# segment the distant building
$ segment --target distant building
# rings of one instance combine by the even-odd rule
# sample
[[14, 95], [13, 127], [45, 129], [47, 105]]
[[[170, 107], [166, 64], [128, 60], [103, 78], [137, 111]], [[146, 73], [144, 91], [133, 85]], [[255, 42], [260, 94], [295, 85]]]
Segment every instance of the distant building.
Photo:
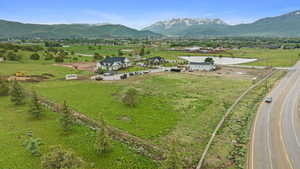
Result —
[[216, 70], [216, 65], [214, 63], [208, 62], [190, 62], [188, 66], [189, 71], [196, 71], [200, 70], [205, 71], [212, 71]]
[[150, 65], [158, 65], [166, 63], [166, 60], [163, 58], [159, 56], [155, 56], [157, 57], [152, 57], [147, 59], [147, 63]]
[[2, 57], [0, 57], [0, 62], [4, 62], [4, 58]]
[[77, 80], [78, 78], [79, 77], [75, 74], [69, 74], [65, 76], [65, 79], [68, 80]]
[[108, 71], [116, 71], [131, 66], [131, 64], [130, 60], [124, 57], [109, 57], [97, 63], [97, 69], [107, 70]]

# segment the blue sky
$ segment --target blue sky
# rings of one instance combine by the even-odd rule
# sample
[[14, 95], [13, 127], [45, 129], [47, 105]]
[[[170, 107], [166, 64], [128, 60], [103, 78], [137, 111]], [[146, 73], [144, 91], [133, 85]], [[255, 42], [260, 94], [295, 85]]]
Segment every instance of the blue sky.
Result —
[[271, 16], [275, 16], [295, 10], [300, 10], [300, 0], [0, 0], [0, 19], [24, 22], [29, 23], [42, 23], [46, 24], [67, 23], [106, 23], [123, 24], [130, 27], [137, 28], [141, 28], [149, 25], [157, 21], [180, 17], [199, 18], [220, 18], [229, 24], [248, 23], [260, 18]]

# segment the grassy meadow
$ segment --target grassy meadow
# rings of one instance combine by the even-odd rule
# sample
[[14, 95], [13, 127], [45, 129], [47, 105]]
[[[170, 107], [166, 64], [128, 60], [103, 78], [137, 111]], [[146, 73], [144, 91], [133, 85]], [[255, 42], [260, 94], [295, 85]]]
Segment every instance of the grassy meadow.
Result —
[[9, 97], [0, 97], [0, 150], [1, 148], [0, 157], [0, 166], [4, 169], [40, 169], [40, 158], [32, 156], [22, 145], [27, 138], [29, 138], [26, 133], [33, 132], [33, 137], [42, 139], [41, 152], [46, 153], [49, 149], [50, 146], [57, 145], [61, 145], [65, 148], [74, 151], [76, 155], [83, 159], [86, 163], [85, 168], [88, 169], [96, 168], [103, 169], [132, 169], [157, 168], [156, 164], [150, 160], [133, 152], [124, 145], [114, 141], [112, 142], [112, 151], [100, 156], [95, 152], [94, 148], [95, 132], [83, 126], [79, 125], [74, 126], [72, 132], [69, 134], [64, 134], [59, 121], [60, 116], [56, 113], [46, 110], [40, 120], [33, 119], [30, 113], [28, 112], [29, 106], [15, 106], [9, 101]]
[[[172, 138], [178, 138], [180, 152], [183, 159], [187, 164], [195, 163], [202, 151], [212, 131], [226, 110], [244, 90], [251, 85], [251, 80], [216, 77], [210, 77], [171, 73], [165, 73], [163, 74], [137, 77], [132, 79], [116, 82], [99, 82], [77, 81], [66, 82], [58, 81], [44, 82], [32, 85], [28, 84], [26, 86], [38, 91], [39, 94], [57, 102], [62, 103], [65, 99], [71, 107], [95, 119], [99, 117], [100, 113], [104, 115], [104, 119], [111, 125], [141, 138], [149, 140], [153, 143], [163, 147], [165, 149], [169, 149], [168, 140]], [[122, 101], [124, 94], [129, 88], [135, 88], [138, 92], [137, 100], [138, 100], [137, 106], [132, 108], [125, 105]]]

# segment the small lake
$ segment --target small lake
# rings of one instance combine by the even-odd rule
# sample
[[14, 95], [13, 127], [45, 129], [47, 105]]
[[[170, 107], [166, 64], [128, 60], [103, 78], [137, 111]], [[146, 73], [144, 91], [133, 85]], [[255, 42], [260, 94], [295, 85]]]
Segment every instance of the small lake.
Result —
[[206, 58], [210, 57], [211, 59], [212, 57], [215, 62], [215, 64], [220, 65], [231, 65], [247, 63], [254, 62], [258, 60], [256, 59], [239, 58], [222, 57], [205, 56], [181, 56], [180, 58], [184, 59], [190, 62], [204, 62]]

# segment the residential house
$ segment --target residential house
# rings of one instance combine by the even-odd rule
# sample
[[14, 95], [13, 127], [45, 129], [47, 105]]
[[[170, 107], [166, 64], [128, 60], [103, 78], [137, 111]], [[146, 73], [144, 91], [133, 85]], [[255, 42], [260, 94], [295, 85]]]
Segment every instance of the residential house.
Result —
[[108, 71], [116, 71], [131, 66], [131, 63], [129, 59], [124, 57], [108, 57], [103, 60], [97, 63], [97, 69], [100, 69]]
[[198, 70], [207, 71], [212, 71], [216, 70], [216, 65], [214, 63], [208, 62], [190, 62], [188, 66], [189, 71], [200, 71]]
[[147, 59], [147, 63], [150, 65], [158, 65], [166, 63], [166, 60], [163, 58], [159, 56], [155, 56], [157, 57], [152, 57]]

